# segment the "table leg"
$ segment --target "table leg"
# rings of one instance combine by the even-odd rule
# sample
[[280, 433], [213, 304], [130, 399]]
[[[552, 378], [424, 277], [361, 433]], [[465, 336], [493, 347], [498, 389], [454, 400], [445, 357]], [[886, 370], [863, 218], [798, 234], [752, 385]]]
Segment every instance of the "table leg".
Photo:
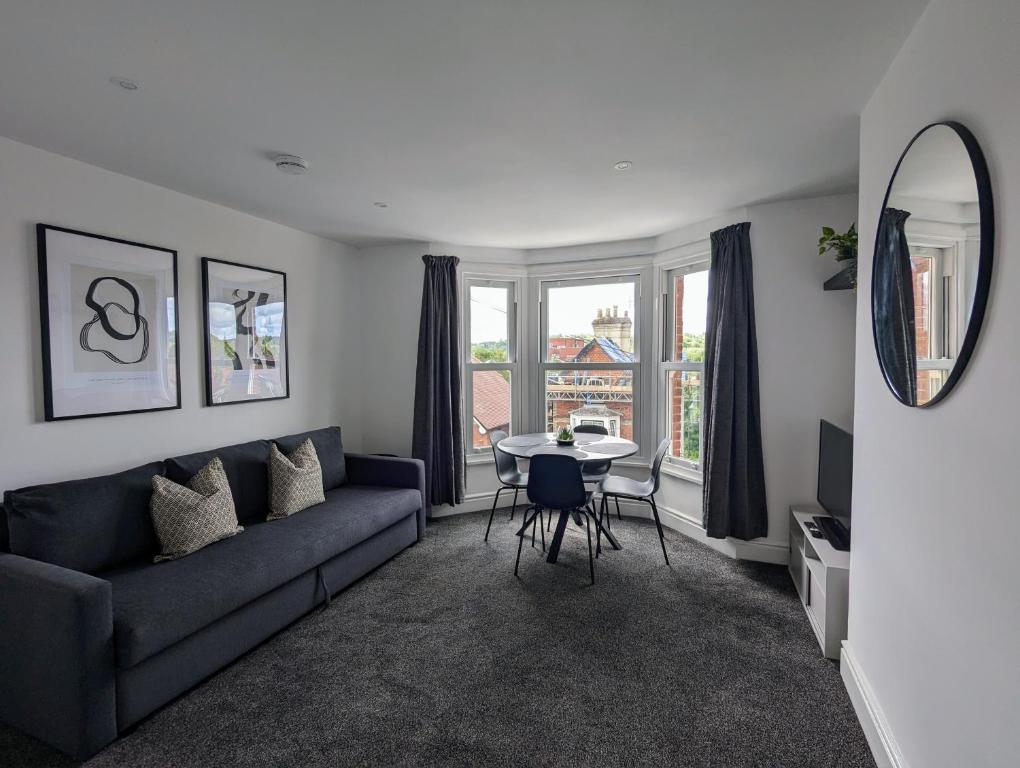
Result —
[[553, 564], [557, 562], [558, 555], [567, 524], [572, 513], [567, 510], [561, 510], [558, 518], [557, 525], [548, 550], [547, 562]]

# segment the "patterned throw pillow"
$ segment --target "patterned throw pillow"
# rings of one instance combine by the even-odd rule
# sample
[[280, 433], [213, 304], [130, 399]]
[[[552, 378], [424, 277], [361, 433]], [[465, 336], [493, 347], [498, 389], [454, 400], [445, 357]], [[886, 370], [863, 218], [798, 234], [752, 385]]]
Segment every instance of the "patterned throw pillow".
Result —
[[152, 477], [153, 491], [150, 504], [150, 513], [162, 552], [154, 558], [154, 563], [181, 558], [217, 541], [233, 536], [244, 530], [238, 523], [232, 496], [222, 462], [217, 456], [189, 480], [186, 487], [161, 476]]
[[284, 455], [274, 442], [271, 446], [269, 462], [270, 510], [268, 520], [282, 519], [304, 509], [325, 502], [321, 467], [314, 445], [310, 439], [306, 439], [288, 456]]

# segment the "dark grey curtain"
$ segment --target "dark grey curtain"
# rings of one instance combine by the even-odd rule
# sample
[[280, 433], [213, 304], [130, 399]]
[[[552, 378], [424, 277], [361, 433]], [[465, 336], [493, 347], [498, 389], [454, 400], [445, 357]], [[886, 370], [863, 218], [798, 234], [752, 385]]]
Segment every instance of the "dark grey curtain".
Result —
[[745, 222], [712, 232], [704, 377], [703, 524], [709, 537], [733, 537], [746, 540], [767, 536], [768, 525], [761, 432], [758, 369], [749, 224]]
[[877, 351], [886, 380], [902, 402], [912, 406], [917, 404], [917, 374], [915, 314], [913, 288], [913, 274], [905, 227], [910, 212], [887, 207], [880, 218], [874, 266], [873, 294], [874, 330]]
[[426, 492], [430, 505], [446, 503], [455, 504], [464, 501], [465, 471], [459, 308], [456, 269], [459, 259], [455, 257], [424, 255], [425, 268], [419, 332], [412, 446], [412, 457], [423, 460], [425, 466]]

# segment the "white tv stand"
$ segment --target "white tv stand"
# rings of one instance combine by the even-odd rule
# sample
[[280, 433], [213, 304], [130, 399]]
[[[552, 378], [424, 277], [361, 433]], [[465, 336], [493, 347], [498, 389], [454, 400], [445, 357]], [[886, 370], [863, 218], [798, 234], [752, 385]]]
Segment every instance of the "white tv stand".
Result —
[[816, 515], [826, 516], [824, 510], [814, 505], [795, 505], [790, 507], [789, 533], [790, 539], [790, 559], [789, 570], [812, 627], [818, 639], [825, 657], [838, 660], [842, 641], [847, 637], [849, 574], [850, 553], [837, 550], [824, 538], [814, 538], [804, 525]]

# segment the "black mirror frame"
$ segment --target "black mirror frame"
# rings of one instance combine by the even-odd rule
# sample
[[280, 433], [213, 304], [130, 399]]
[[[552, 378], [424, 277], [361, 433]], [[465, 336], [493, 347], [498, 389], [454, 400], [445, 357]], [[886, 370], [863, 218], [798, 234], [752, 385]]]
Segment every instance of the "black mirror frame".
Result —
[[993, 263], [995, 226], [992, 190], [990, 176], [984, 155], [974, 134], [961, 123], [953, 121], [939, 121], [927, 125], [915, 134], [901, 154], [891, 175], [883, 201], [880, 214], [886, 210], [895, 180], [905, 158], [912, 147], [923, 134], [936, 127], [945, 126], [954, 130], [965, 146], [975, 175], [980, 219], [980, 244], [978, 269], [973, 306], [959, 354], [946, 382], [936, 395], [924, 404], [913, 405], [904, 402], [898, 395], [882, 363], [879, 348], [874, 306], [875, 284], [876, 276], [874, 265], [879, 245], [877, 232], [872, 258], [871, 305], [872, 331], [876, 354], [885, 383], [898, 402], [913, 408], [930, 408], [943, 400], [958, 382], [967, 366], [975, 348], [985, 315], [990, 292]]

